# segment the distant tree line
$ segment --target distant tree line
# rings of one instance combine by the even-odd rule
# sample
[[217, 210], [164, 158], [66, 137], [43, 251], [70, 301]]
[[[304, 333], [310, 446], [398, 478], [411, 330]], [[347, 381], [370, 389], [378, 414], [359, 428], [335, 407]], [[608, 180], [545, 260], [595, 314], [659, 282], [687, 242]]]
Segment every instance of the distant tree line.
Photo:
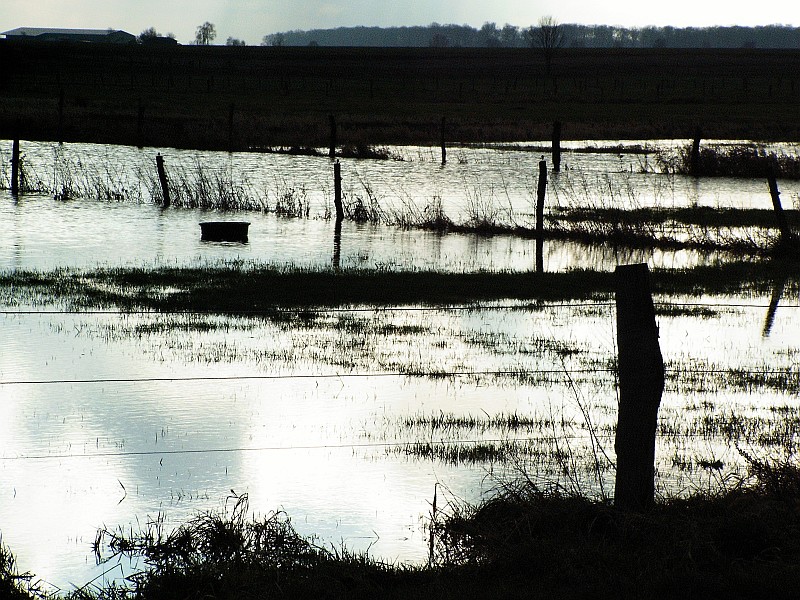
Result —
[[[480, 28], [464, 25], [444, 25], [436, 23], [426, 26], [400, 27], [346, 27], [331, 29], [299, 30], [276, 33], [264, 36], [262, 45], [284, 46], [369, 46], [392, 47], [529, 47], [536, 44], [532, 37], [541, 24], [523, 28], [507, 24], [502, 26], [487, 22]], [[561, 47], [594, 48], [620, 47], [627, 48], [800, 48], [800, 28], [786, 25], [773, 25], [753, 27], [721, 26], [698, 28], [655, 27], [629, 28], [601, 25], [560, 24], [558, 33], [562, 36]]]

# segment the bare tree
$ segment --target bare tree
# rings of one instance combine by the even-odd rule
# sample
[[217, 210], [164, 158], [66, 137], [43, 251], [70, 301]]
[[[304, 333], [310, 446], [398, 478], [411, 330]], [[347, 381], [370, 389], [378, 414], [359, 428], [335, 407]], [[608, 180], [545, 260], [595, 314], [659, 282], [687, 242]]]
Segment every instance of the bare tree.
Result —
[[563, 47], [565, 43], [565, 37], [563, 29], [561, 25], [556, 19], [551, 16], [544, 16], [539, 19], [538, 26], [531, 26], [526, 31], [529, 43], [532, 48], [538, 48], [542, 53], [545, 60], [548, 75], [550, 74], [553, 58], [557, 50]]
[[216, 38], [216, 30], [214, 25], [210, 22], [206, 22], [196, 28], [196, 32], [195, 41], [197, 45], [208, 45]]

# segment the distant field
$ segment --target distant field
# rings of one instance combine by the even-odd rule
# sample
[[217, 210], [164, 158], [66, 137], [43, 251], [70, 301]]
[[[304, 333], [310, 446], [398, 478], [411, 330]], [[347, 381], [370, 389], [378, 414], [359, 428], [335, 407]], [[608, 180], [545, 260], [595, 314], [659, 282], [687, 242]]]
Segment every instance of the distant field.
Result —
[[800, 50], [564, 50], [557, 53], [549, 76], [540, 52], [526, 49], [417, 49], [225, 47], [128, 47], [82, 44], [22, 44], [0, 40], [0, 138], [11, 138], [16, 130], [22, 139], [77, 141], [219, 149], [279, 146], [326, 146], [329, 140], [328, 114], [337, 116], [339, 144], [439, 143], [441, 118], [447, 117], [447, 140], [452, 143], [548, 139], [554, 119], [562, 121], [564, 139], [625, 139], [689, 137], [701, 126], [704, 137], [800, 141]]

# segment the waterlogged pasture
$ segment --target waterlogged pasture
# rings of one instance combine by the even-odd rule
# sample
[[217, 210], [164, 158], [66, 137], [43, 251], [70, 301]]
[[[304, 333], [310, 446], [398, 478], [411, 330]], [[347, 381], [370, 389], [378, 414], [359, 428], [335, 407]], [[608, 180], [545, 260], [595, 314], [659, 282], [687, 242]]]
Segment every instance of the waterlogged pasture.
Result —
[[[200, 511], [223, 509], [235, 494], [246, 493], [256, 514], [285, 509], [300, 533], [318, 535], [321, 543], [363, 548], [388, 560], [423, 562], [427, 557], [427, 522], [434, 496], [472, 501], [520, 472], [545, 486], [557, 485], [594, 493], [613, 493], [613, 437], [616, 418], [614, 305], [609, 293], [584, 301], [500, 301], [442, 306], [400, 305], [290, 308], [237, 316], [198, 312], [146, 312], [102, 306], [70, 311], [68, 300], [6, 286], [0, 324], [0, 482], [0, 532], [22, 567], [64, 590], [93, 578], [120, 578], [141, 564], [95, 563], [92, 547], [98, 527], [137, 529], [155, 518], [174, 526]], [[5, 272], [67, 268], [285, 264], [329, 268], [334, 254], [333, 224], [328, 219], [332, 183], [328, 158], [163, 151], [170, 165], [246, 174], [249, 190], [263, 190], [264, 211], [241, 213], [152, 205], [151, 150], [32, 144], [25, 148], [27, 164], [40, 180], [59, 181], [56, 153], [72, 163], [72, 192], [55, 201], [50, 193], [2, 198], [0, 263]], [[800, 326], [796, 284], [790, 279], [772, 291], [742, 294], [657, 294], [657, 314], [667, 375], [659, 422], [657, 457], [659, 494], [675, 494], [715, 485], [746, 469], [746, 455], [784, 454], [797, 433], [798, 345]], [[454, 221], [468, 222], [477, 212], [522, 220], [530, 216], [537, 153], [521, 148], [452, 151], [444, 168], [430, 149], [399, 148], [403, 161], [341, 161], [358, 178], [344, 186], [348, 196], [377, 197], [384, 215], [395, 201], [410, 215], [435, 197]], [[343, 225], [339, 266], [349, 269], [472, 271], [525, 271], [533, 268], [535, 241], [514, 235], [441, 234], [383, 222]], [[653, 173], [639, 167], [642, 154], [567, 152], [565, 170], [549, 190], [562, 204], [581, 200], [577, 191], [567, 200], [564, 181], [606, 181], [611, 196], [585, 191], [591, 202], [748, 207], [770, 205], [763, 181], [697, 180]], [[734, 258], [695, 251], [630, 251], [547, 241], [544, 267], [549, 271], [583, 268], [610, 271], [621, 262], [647, 261], [652, 268], [692, 268]], [[248, 244], [201, 243], [197, 222], [215, 217], [252, 221]], [[103, 165], [121, 197], [98, 197], [77, 184], [88, 165]], [[278, 190], [304, 190], [309, 217], [276, 215]], [[784, 202], [796, 200], [798, 188], [782, 181]]]

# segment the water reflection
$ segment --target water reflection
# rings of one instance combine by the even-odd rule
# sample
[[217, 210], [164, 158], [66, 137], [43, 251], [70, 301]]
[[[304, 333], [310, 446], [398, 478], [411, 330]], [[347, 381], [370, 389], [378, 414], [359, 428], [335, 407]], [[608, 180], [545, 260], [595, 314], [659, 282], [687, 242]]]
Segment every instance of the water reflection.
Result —
[[[0, 481], [0, 517], [3, 539], [15, 552], [22, 568], [60, 585], [81, 584], [102, 572], [93, 565], [90, 546], [98, 526], [136, 528], [161, 512], [172, 526], [203, 510], [223, 509], [231, 491], [249, 494], [251, 507], [259, 515], [284, 508], [302, 534], [320, 534], [325, 543], [346, 542], [388, 560], [425, 560], [424, 523], [436, 484], [443, 484], [459, 499], [474, 500], [506, 474], [501, 463], [456, 464], [405, 455], [405, 442], [445, 443], [514, 436], [545, 441], [525, 462], [531, 473], [557, 477], [547, 461], [550, 436], [557, 433], [578, 457], [587, 441], [583, 409], [588, 408], [600, 432], [613, 428], [616, 405], [613, 376], [614, 332], [610, 307], [578, 304], [544, 308], [384, 309], [371, 314], [330, 311], [294, 321], [163, 314], [89, 315], [7, 313], [0, 316]], [[201, 244], [198, 222], [230, 214], [155, 206], [134, 169], [145, 161], [151, 169], [153, 151], [71, 144], [58, 151], [62, 160], [108, 165], [130, 193], [125, 202], [55, 201], [50, 195], [0, 198], [0, 268], [17, 270], [127, 265], [288, 264], [329, 268], [437, 269], [446, 271], [612, 269], [619, 263], [647, 262], [651, 267], [684, 268], [717, 262], [722, 256], [548, 242], [503, 235], [446, 234], [370, 224], [334, 223], [325, 218], [281, 218], [272, 213], [252, 212], [249, 244]], [[704, 300], [665, 298], [677, 306], [659, 319], [663, 357], [674, 369], [793, 369], [800, 315], [783, 301], [787, 281], [776, 280], [762, 329], [763, 298], [750, 298], [753, 307], [741, 307], [738, 298], [713, 298], [718, 305], [698, 314], [685, 306]], [[406, 162], [355, 161], [349, 166], [388, 202], [424, 204], [437, 195], [448, 208], [462, 212], [511, 203], [515, 215], [530, 215], [533, 168], [530, 152], [459, 148], [444, 167], [428, 149], [404, 149]], [[693, 432], [690, 437], [659, 437], [659, 473], [680, 489], [695, 483], [675, 465], [683, 455], [737, 460], [729, 440], [698, 433], [707, 421], [728, 413], [776, 424], [797, 399], [777, 388], [729, 389], [725, 380], [675, 379], [662, 399], [663, 423]], [[762, 182], [691, 182], [637, 173], [630, 156], [566, 154], [560, 187], [601, 181], [632, 192], [625, 201], [750, 205], [765, 199]], [[171, 151], [170, 165], [191, 169], [195, 160], [214, 161], [274, 194], [302, 184], [322, 215], [329, 195], [329, 159]], [[539, 418], [545, 429], [515, 432], [411, 427], [408, 420], [449, 414], [467, 419], [513, 413]], [[30, 144], [26, 151], [38, 173], [51, 173], [52, 146]], [[66, 173], [52, 171], [53, 184], [64, 184]], [[586, 197], [608, 199], [591, 186]], [[351, 180], [349, 194], [363, 193]]]

